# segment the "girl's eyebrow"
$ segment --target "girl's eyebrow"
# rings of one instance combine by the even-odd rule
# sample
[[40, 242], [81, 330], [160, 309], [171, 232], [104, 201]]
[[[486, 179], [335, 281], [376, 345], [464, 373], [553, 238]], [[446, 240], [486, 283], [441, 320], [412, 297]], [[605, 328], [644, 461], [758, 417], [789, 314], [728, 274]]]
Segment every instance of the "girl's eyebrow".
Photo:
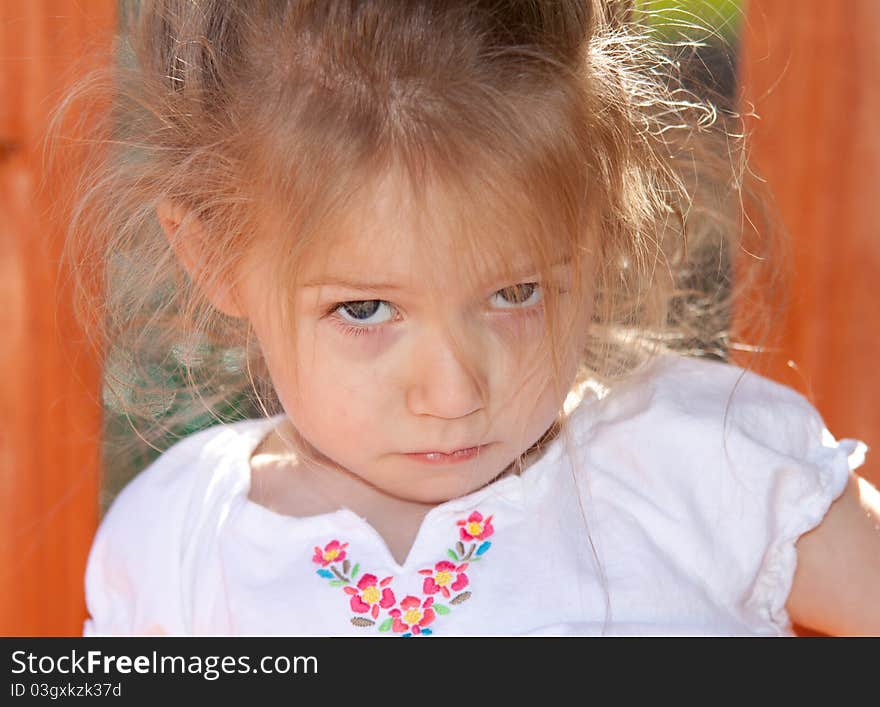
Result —
[[328, 286], [335, 286], [353, 290], [368, 291], [388, 290], [393, 291], [401, 291], [407, 288], [392, 283], [370, 282], [356, 282], [339, 278], [329, 278], [316, 282], [305, 283], [300, 287], [307, 288], [316, 288]]
[[[383, 291], [406, 291], [406, 287], [395, 283], [375, 282], [358, 282], [340, 277], [333, 276], [302, 284], [301, 288], [316, 288], [334, 286], [352, 290], [368, 292]], [[509, 279], [515, 280], [520, 277], [527, 277], [533, 273], [535, 267], [518, 269]], [[564, 258], [554, 263], [551, 267], [559, 267], [570, 264], [570, 258]], [[498, 276], [494, 279], [500, 281], [506, 278]]]

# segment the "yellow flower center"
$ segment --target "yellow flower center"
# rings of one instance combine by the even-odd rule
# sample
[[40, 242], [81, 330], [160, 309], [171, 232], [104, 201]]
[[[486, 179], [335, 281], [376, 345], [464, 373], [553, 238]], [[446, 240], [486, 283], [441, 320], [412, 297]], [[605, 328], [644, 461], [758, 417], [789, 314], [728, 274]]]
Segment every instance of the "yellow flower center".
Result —
[[334, 550], [324, 551], [324, 560], [329, 561], [335, 560], [339, 553], [339, 549], [332, 549]]
[[477, 522], [470, 522], [467, 526], [467, 530], [470, 535], [475, 536], [479, 536], [482, 531], [482, 524]]
[[452, 582], [453, 576], [452, 572], [446, 571], [441, 571], [436, 573], [435, 578], [435, 583], [441, 586], [446, 586]]
[[406, 624], [411, 626], [418, 624], [422, 617], [422, 613], [419, 608], [408, 609], [404, 614], [404, 620]]
[[368, 587], [362, 591], [361, 596], [363, 601], [369, 604], [373, 604], [378, 602], [380, 598], [380, 593], [378, 587], [375, 585], [371, 585], [373, 586]]

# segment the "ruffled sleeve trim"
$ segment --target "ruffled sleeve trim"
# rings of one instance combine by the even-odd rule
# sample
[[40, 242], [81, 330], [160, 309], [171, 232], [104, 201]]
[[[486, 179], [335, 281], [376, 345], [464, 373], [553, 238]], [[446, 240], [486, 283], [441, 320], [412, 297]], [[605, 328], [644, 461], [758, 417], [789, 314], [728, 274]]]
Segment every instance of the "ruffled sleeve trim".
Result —
[[773, 625], [783, 634], [791, 634], [791, 621], [786, 608], [786, 604], [791, 591], [797, 563], [796, 544], [799, 538], [819, 525], [833, 502], [844, 492], [851, 471], [862, 465], [868, 448], [863, 442], [851, 439], [836, 440], [826, 428], [823, 432], [822, 445], [811, 450], [806, 457], [806, 463], [818, 469], [815, 485], [792, 503], [787, 514], [781, 518], [779, 528], [765, 555], [764, 561], [747, 604], [748, 608]]

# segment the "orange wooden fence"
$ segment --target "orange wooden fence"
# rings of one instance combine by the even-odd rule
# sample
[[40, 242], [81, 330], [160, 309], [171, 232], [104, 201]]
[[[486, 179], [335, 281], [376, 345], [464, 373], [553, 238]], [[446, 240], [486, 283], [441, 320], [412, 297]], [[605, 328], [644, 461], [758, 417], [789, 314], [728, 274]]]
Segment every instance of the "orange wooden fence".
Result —
[[[758, 172], [767, 178], [793, 242], [794, 268], [789, 311], [780, 324], [783, 336], [780, 353], [770, 362], [772, 375], [805, 393], [821, 411], [829, 428], [837, 437], [859, 437], [876, 448], [860, 472], [880, 485], [880, 312], [880, 198], [880, 42], [876, 39], [880, 20], [880, 2], [873, 0], [830, 2], [826, 0], [750, 0], [743, 28], [741, 74], [744, 107], [753, 102], [760, 119], [749, 122], [753, 151], [751, 155]], [[796, 369], [785, 366], [788, 360], [795, 361]]]
[[97, 520], [101, 421], [99, 364], [89, 357], [69, 312], [70, 298], [58, 269], [61, 229], [47, 215], [59, 194], [59, 185], [43, 178], [41, 151], [49, 110], [66, 86], [90, 66], [82, 61], [94, 49], [108, 48], [117, 5], [113, 0], [3, 0], [0, 4], [0, 372], [0, 635], [79, 635], [84, 615], [82, 580], [85, 560]]

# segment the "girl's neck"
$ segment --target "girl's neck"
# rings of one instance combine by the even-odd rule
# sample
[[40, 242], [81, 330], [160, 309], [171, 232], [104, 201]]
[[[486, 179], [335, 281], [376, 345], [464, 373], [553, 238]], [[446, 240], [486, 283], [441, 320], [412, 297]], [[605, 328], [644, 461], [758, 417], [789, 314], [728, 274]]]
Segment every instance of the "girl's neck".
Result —
[[[436, 505], [397, 498], [381, 491], [353, 474], [331, 463], [322, 465], [292, 451], [301, 438], [286, 416], [255, 448], [250, 459], [251, 484], [247, 499], [279, 514], [299, 518], [328, 514], [346, 508], [363, 518], [383, 538], [390, 553], [399, 565], [403, 565], [428, 512]], [[497, 477], [519, 472], [541, 453], [524, 455], [519, 464], [513, 463]], [[543, 444], [554, 436], [556, 430], [550, 429], [542, 439]]]
[[269, 433], [255, 449], [250, 460], [251, 483], [248, 499], [279, 514], [299, 518], [327, 514], [345, 507], [363, 518], [382, 538], [395, 561], [401, 566], [405, 561], [426, 515], [433, 505], [398, 499], [387, 495], [342, 470], [315, 467], [292, 453], [285, 439], [291, 439], [288, 418]]
[[434, 505], [396, 498], [379, 490], [331, 462], [321, 464], [291, 450], [291, 442], [296, 443], [300, 438], [286, 416], [256, 447], [250, 459], [251, 477], [250, 499], [278, 513], [299, 517], [327, 513], [346, 507], [363, 516], [384, 512], [411, 517], [423, 517]]

